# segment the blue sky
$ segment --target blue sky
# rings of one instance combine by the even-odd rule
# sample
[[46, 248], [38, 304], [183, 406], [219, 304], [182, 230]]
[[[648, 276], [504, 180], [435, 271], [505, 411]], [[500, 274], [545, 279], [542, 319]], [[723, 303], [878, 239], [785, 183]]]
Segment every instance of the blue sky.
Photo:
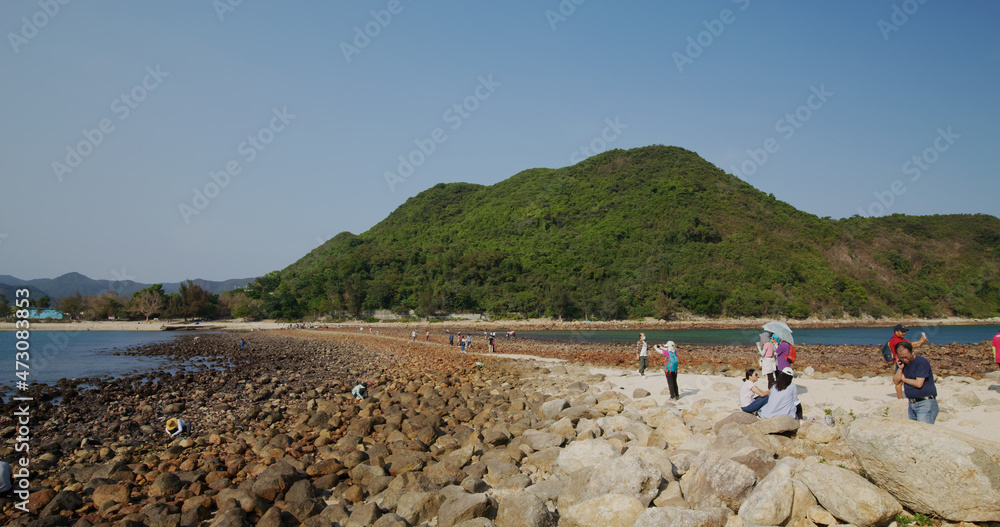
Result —
[[[99, 3], [13, 0], [0, 3], [2, 93], [0, 139], [0, 273], [31, 280], [76, 271], [97, 279], [155, 282], [256, 276], [285, 267], [340, 231], [364, 232], [418, 192], [440, 182], [463, 181], [491, 185], [527, 168], [568, 166], [593, 151], [660, 144], [681, 146], [800, 209], [822, 216], [978, 213], [1000, 216], [1000, 180], [994, 152], [999, 138], [1000, 4], [984, 1], [862, 1], [764, 2], [759, 0], [684, 2], [539, 1], [453, 2], [398, 0], [267, 2], [243, 0]], [[399, 175], [400, 156], [415, 161], [411, 174]]]

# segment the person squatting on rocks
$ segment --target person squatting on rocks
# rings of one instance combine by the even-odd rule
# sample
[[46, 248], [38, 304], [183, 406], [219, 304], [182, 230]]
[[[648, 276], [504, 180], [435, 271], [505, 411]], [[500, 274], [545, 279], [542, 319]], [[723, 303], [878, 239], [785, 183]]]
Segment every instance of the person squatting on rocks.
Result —
[[664, 360], [664, 369], [670, 395], [670, 399], [679, 399], [679, 392], [677, 382], [677, 378], [679, 362], [674, 341], [669, 341], [663, 346], [653, 347], [663, 354]]
[[930, 424], [934, 424], [939, 411], [938, 404], [936, 400], [937, 392], [930, 363], [926, 358], [913, 354], [914, 343], [904, 341], [897, 344], [896, 350], [897, 360], [897, 369], [893, 379], [895, 384], [902, 386], [908, 401], [908, 413], [909, 419]]
[[768, 391], [773, 387], [775, 380], [774, 374], [777, 369], [776, 365], [775, 350], [775, 345], [772, 339], [772, 333], [768, 332], [764, 332], [760, 334], [760, 340], [757, 344], [758, 351], [761, 356], [760, 361], [761, 371], [767, 377]]
[[[896, 365], [896, 372], [894, 372], [894, 378], [897, 371], [898, 373], [898, 357], [896, 353], [897, 346], [902, 342], [907, 342], [911, 344], [913, 348], [918, 348], [925, 344], [928, 340], [925, 334], [922, 334], [921, 339], [915, 342], [908, 341], [905, 337], [905, 333], [910, 329], [901, 324], [897, 324], [893, 330], [893, 337], [890, 338], [888, 345], [893, 354], [892, 360], [894, 365]], [[900, 383], [894, 383], [898, 400], [903, 398], [903, 385]]]
[[761, 418], [768, 418], [783, 415], [787, 415], [796, 419], [800, 412], [800, 406], [797, 399], [797, 385], [793, 383], [794, 373], [790, 367], [786, 367], [776, 373], [774, 389], [770, 391], [767, 402], [759, 409], [758, 414]]
[[356, 400], [362, 400], [368, 396], [367, 391], [367, 387], [372, 385], [372, 382], [366, 383], [360, 383], [354, 386], [351, 392], [352, 396], [354, 396]]
[[639, 361], [639, 373], [642, 377], [648, 365], [648, 350], [644, 332], [640, 334], [640, 338], [637, 344], [637, 354]]
[[751, 368], [746, 370], [745, 379], [739, 390], [739, 403], [742, 411], [753, 414], [757, 413], [767, 402], [769, 397], [769, 390], [762, 390], [755, 386], [755, 382], [760, 378], [755, 370]]
[[12, 468], [10, 464], [5, 461], [0, 461], [0, 498], [6, 497], [13, 494]]
[[181, 434], [190, 435], [190, 425], [178, 418], [172, 418], [167, 420], [165, 430], [170, 437], [175, 437]]

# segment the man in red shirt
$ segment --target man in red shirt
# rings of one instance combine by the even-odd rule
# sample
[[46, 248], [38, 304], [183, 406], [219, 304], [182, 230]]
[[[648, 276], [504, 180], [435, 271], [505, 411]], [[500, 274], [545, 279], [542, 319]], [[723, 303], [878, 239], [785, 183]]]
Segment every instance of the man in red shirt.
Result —
[[994, 336], [992, 340], [992, 346], [995, 356], [995, 361], [997, 364], [999, 370], [1000, 368], [1000, 331], [998, 331], [997, 335]]
[[[898, 370], [898, 358], [896, 352], [896, 346], [901, 342], [910, 342], [905, 337], [905, 333], [910, 330], [902, 324], [898, 324], [894, 326], [893, 337], [889, 340], [888, 345], [892, 352], [892, 356], [893, 364], [897, 365], [896, 369]], [[911, 342], [912, 348], [919, 348], [929, 340], [924, 333], [918, 341]], [[903, 398], [903, 384], [900, 382], [894, 382], [898, 400]]]

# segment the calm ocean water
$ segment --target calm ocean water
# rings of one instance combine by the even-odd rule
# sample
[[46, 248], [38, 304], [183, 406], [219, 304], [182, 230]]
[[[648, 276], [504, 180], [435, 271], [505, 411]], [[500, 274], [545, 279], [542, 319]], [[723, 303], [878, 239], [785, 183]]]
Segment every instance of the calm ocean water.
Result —
[[[29, 336], [28, 380], [51, 385], [62, 378], [74, 378], [97, 377], [108, 375], [115, 377], [140, 372], [147, 369], [165, 366], [167, 361], [158, 357], [141, 357], [112, 354], [136, 346], [172, 340], [177, 335], [160, 332], [124, 331], [47, 331], [32, 331]], [[15, 331], [0, 331], [0, 385], [14, 386], [19, 379], [15, 376], [15, 345], [17, 341]]]
[[[880, 345], [893, 336], [891, 327], [877, 328], [796, 329], [792, 326], [795, 345]], [[724, 330], [695, 329], [691, 330], [646, 330], [647, 342], [660, 343], [672, 340], [678, 344], [717, 345], [741, 345], [752, 346], [761, 330]], [[911, 340], [919, 340], [921, 331], [925, 332], [932, 343], [945, 344], [969, 344], [991, 339], [1000, 329], [1000, 325], [969, 325], [965, 326], [913, 326], [906, 336]], [[610, 343], [633, 343], [638, 340], [639, 330], [622, 330], [570, 331], [517, 331], [517, 336], [542, 340], [565, 340], [579, 342]]]

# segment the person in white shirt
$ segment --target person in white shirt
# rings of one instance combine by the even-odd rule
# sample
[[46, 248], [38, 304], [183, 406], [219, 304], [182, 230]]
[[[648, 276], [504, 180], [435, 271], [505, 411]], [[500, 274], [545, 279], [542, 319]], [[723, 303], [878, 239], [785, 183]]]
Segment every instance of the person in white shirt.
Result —
[[648, 350], [644, 332], [640, 334], [640, 339], [637, 343], [637, 353], [639, 360], [639, 371], [640, 375], [645, 376], [644, 372], [648, 365]]
[[745, 380], [739, 391], [739, 404], [743, 412], [751, 413], [755, 413], [763, 407], [767, 403], [770, 392], [756, 387], [755, 383], [759, 378], [759, 374], [751, 368], [746, 370], [745, 376]]
[[758, 415], [762, 418], [767, 418], [782, 415], [787, 415], [794, 418], [797, 418], [797, 386], [793, 383], [794, 373], [789, 366], [775, 373], [776, 378], [774, 387], [770, 392], [767, 403], [758, 411]]

